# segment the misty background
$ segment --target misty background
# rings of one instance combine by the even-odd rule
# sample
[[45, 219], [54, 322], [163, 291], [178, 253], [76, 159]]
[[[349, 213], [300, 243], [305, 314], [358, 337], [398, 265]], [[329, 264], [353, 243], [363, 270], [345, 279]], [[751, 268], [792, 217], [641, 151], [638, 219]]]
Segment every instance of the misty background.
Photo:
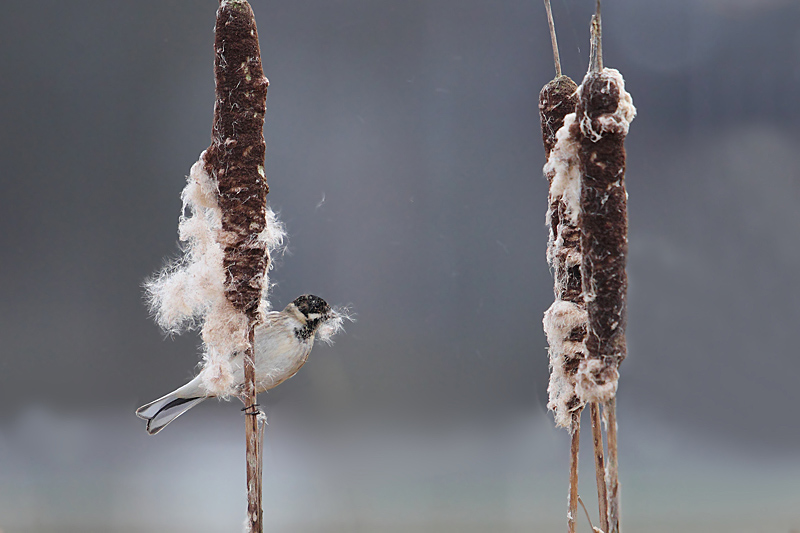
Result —
[[[546, 411], [548, 358], [540, 319], [554, 297], [546, 259], [546, 184], [538, 114], [538, 91], [555, 73], [542, 1], [434, 0], [253, 0], [269, 91], [266, 123], [268, 199], [288, 228], [288, 251], [275, 258], [273, 306], [280, 309], [303, 292], [351, 306], [357, 317], [332, 347], [318, 345], [298, 376], [258, 399], [269, 415], [264, 485], [266, 530], [288, 532], [508, 532], [564, 530], [569, 438]], [[213, 26], [217, 1], [176, 0], [121, 2], [4, 2], [0, 38], [0, 156], [3, 190], [0, 201], [0, 532], [239, 532], [245, 513], [244, 423], [238, 402], [206, 402], [153, 438], [133, 413], [137, 407], [177, 387], [197, 371], [199, 337], [193, 333], [167, 338], [148, 317], [140, 285], [177, 253], [177, 224], [186, 174], [209, 142], [213, 103]], [[628, 357], [622, 367], [619, 400], [622, 529], [645, 532], [800, 532], [800, 420], [797, 414], [800, 236], [800, 4], [790, 0], [607, 0], [603, 5], [604, 63], [621, 71], [638, 111], [627, 141], [630, 227]], [[588, 60], [590, 0], [552, 0], [564, 72], [580, 82]], [[597, 524], [590, 437], [584, 433], [580, 492]], [[581, 513], [578, 531], [590, 531]]]

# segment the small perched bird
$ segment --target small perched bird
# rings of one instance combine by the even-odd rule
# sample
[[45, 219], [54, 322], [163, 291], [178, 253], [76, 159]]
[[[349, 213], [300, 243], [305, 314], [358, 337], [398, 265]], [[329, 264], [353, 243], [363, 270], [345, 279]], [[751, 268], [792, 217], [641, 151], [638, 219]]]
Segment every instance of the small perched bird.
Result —
[[[289, 304], [283, 311], [267, 313], [264, 322], [255, 328], [254, 340], [256, 392], [260, 393], [273, 388], [290, 378], [304, 365], [311, 351], [317, 331], [327, 320], [337, 320], [335, 312], [323, 299], [312, 295], [302, 295]], [[197, 376], [188, 383], [174, 391], [137, 409], [136, 415], [147, 421], [147, 432], [152, 435], [157, 433], [177, 417], [209, 397], [215, 397], [204, 388], [201, 377]], [[233, 360], [235, 387], [240, 390], [244, 382], [243, 356], [240, 352]]]

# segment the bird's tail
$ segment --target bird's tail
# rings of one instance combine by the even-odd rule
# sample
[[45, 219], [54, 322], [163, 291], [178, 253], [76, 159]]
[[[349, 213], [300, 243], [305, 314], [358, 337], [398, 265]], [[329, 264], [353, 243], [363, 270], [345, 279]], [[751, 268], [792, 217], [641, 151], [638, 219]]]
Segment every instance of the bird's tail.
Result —
[[172, 421], [191, 408], [205, 400], [206, 396], [192, 397], [183, 397], [182, 391], [183, 387], [136, 410], [136, 415], [140, 418], [147, 420], [147, 430], [149, 434], [153, 435], [157, 433]]

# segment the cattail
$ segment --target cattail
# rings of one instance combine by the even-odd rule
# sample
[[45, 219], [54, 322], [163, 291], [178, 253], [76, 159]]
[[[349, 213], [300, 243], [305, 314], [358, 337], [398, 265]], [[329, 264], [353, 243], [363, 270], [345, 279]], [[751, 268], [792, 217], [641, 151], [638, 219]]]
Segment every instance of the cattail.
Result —
[[549, 398], [548, 408], [554, 412], [556, 425], [572, 430], [572, 414], [581, 410], [584, 404], [576, 391], [577, 383], [576, 378], [579, 365], [584, 358], [584, 341], [587, 317], [583, 298], [580, 267], [582, 259], [578, 223], [580, 208], [580, 172], [578, 150], [579, 145], [570, 128], [576, 116], [572, 113], [566, 116], [565, 126], [558, 130], [556, 143], [548, 158], [544, 171], [550, 182], [547, 217], [550, 228], [547, 253], [547, 258], [554, 272], [554, 302], [545, 313], [543, 322], [549, 345], [551, 373], [548, 390]]
[[[581, 252], [580, 247], [580, 232], [577, 225], [580, 206], [580, 177], [577, 139], [571, 138], [569, 125], [574, 121], [574, 112], [577, 101], [575, 82], [568, 77], [560, 74], [560, 65], [556, 62], [557, 77], [544, 86], [539, 95], [539, 108], [543, 142], [547, 159], [544, 172], [550, 184], [546, 220], [549, 227], [547, 259], [554, 272], [554, 303], [545, 313], [543, 324], [548, 339], [551, 371], [548, 408], [554, 412], [557, 426], [573, 429], [572, 413], [579, 412], [583, 405], [575, 390], [575, 378], [579, 363], [583, 356], [583, 339], [586, 328], [586, 315], [583, 300], [580, 273]], [[549, 3], [545, 3], [550, 16]], [[551, 35], [555, 35], [551, 25]]]
[[182, 194], [183, 208], [179, 223], [179, 235], [184, 251], [183, 257], [148, 282], [146, 288], [157, 323], [167, 332], [176, 333], [197, 327], [201, 329], [204, 349], [202, 375], [207, 389], [214, 394], [223, 397], [234, 393], [230, 359], [235, 353], [247, 351], [250, 326], [267, 310], [269, 253], [281, 244], [284, 236], [283, 227], [266, 203], [267, 185], [263, 168], [265, 147], [262, 131], [268, 82], [263, 75], [253, 14], [247, 2], [226, 0], [220, 6], [217, 16], [215, 73], [217, 88], [212, 144], [193, 166]]
[[578, 393], [584, 401], [601, 403], [612, 399], [616, 394], [619, 365], [626, 355], [625, 335], [627, 280], [625, 269], [628, 245], [627, 234], [627, 194], [625, 188], [625, 153], [624, 142], [630, 123], [636, 114], [631, 97], [625, 90], [624, 80], [617, 70], [608, 68], [589, 72], [581, 85], [576, 113], [578, 118], [571, 126], [572, 131], [580, 140], [580, 162], [583, 173], [580, 196], [580, 219], [582, 256], [581, 273], [589, 324], [586, 340], [586, 360], [582, 362], [578, 371]]
[[[626, 316], [627, 278], [625, 270], [628, 246], [627, 195], [625, 187], [625, 171], [626, 157], [624, 142], [630, 123], [637, 114], [631, 96], [625, 90], [624, 80], [617, 70], [603, 68], [601, 37], [600, 1], [597, 0], [597, 11], [592, 20], [592, 43], [590, 67], [580, 88], [575, 123], [570, 127], [580, 140], [581, 191], [580, 196], [580, 213], [581, 243], [583, 258], [581, 267], [582, 283], [588, 317], [585, 358], [579, 365], [577, 379], [577, 393], [583, 401], [590, 403], [602, 531], [609, 533], [619, 533], [619, 493], [617, 448], [616, 395], [620, 365], [626, 354]], [[606, 415], [608, 462], [604, 465], [599, 407], [602, 403]]]
[[[204, 345], [202, 380], [210, 394], [223, 397], [238, 393], [249, 410], [255, 406], [253, 351], [253, 331], [268, 307], [270, 252], [282, 243], [283, 228], [265, 202], [268, 189], [264, 169], [265, 143], [263, 136], [268, 81], [263, 73], [254, 13], [246, 0], [221, 0], [215, 24], [215, 67], [216, 95], [211, 145], [192, 168], [182, 195], [183, 207], [179, 225], [179, 235], [184, 247], [184, 257], [146, 284], [151, 304], [158, 323], [169, 333], [200, 326]], [[259, 459], [258, 426], [256, 416], [247, 416], [248, 531], [262, 531], [261, 480], [258, 467]], [[244, 353], [244, 390], [234, 390], [232, 360], [236, 353]]]
[[570, 126], [575, 120], [575, 108], [577, 101], [577, 86], [573, 80], [562, 74], [554, 25], [549, 0], [545, 0], [557, 76], [542, 88], [539, 97], [539, 109], [543, 143], [547, 160], [544, 172], [550, 184], [546, 220], [549, 227], [547, 258], [554, 273], [554, 302], [544, 315], [543, 324], [548, 340], [551, 372], [548, 388], [549, 397], [548, 408], [554, 412], [556, 425], [567, 428], [571, 434], [568, 502], [568, 532], [574, 533], [578, 498], [578, 457], [580, 437], [580, 414], [584, 406], [576, 391], [576, 375], [580, 363], [584, 358], [584, 341], [587, 317], [583, 298], [580, 271], [581, 258], [579, 221], [580, 199], [580, 177], [577, 139], [572, 137]]

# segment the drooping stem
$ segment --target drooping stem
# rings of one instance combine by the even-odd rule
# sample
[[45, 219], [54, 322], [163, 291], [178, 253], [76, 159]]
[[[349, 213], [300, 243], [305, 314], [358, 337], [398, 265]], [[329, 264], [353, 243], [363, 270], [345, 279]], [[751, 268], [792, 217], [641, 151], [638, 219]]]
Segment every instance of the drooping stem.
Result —
[[596, 530], [591, 521], [591, 519], [588, 511], [584, 503], [580, 497], [579, 495], [578, 497], [578, 501], [583, 509], [588, 522], [592, 531], [595, 532]]
[[544, 0], [548, 21], [552, 46], [555, 68], [556, 74], [556, 78], [560, 77], [562, 73], [559, 52], [551, 6], [550, 0]]
[[597, 402], [590, 402], [590, 410], [596, 473], [600, 527], [604, 533], [609, 533], [608, 522], [608, 498], [605, 477], [605, 466], [601, 422], [600, 410]]
[[575, 528], [578, 500], [578, 465], [580, 437], [580, 420], [581, 410], [573, 413], [570, 454], [570, 469], [568, 511], [568, 533], [575, 533]]
[[619, 491], [618, 468], [617, 432], [616, 409], [616, 400], [613, 396], [609, 401], [604, 404], [604, 417], [606, 421], [606, 430], [608, 450], [606, 473], [608, 491], [609, 509], [609, 533], [619, 533]]

